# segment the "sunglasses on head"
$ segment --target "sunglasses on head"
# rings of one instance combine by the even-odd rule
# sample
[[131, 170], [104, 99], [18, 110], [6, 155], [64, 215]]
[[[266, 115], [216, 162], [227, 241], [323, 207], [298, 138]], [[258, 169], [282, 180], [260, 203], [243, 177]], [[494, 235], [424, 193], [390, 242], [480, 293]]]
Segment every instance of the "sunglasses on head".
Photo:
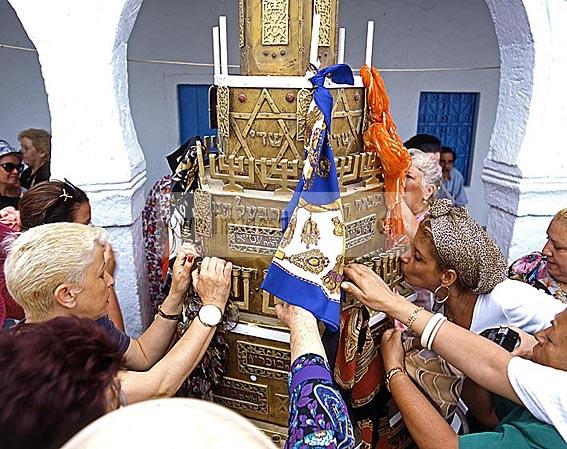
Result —
[[23, 169], [23, 164], [19, 163], [19, 164], [9, 162], [0, 164], [0, 165], [7, 173], [11, 173], [15, 170], [17, 170], [19, 174]]

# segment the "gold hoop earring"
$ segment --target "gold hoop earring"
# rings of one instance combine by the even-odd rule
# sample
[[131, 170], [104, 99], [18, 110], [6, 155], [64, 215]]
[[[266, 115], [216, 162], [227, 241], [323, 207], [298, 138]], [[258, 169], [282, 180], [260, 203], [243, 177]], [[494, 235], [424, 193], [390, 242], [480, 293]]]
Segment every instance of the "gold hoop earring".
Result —
[[[435, 290], [433, 294], [435, 303], [440, 304], [441, 304], [445, 303], [448, 299], [450, 295], [450, 291], [449, 287], [443, 285], [439, 285]], [[446, 296], [442, 299], [439, 299], [437, 295], [438, 292], [444, 288], [447, 290]]]

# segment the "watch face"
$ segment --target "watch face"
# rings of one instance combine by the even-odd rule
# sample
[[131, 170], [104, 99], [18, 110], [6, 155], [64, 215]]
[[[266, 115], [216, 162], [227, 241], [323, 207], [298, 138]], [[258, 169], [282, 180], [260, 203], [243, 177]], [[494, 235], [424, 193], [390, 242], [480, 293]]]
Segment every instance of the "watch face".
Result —
[[205, 305], [200, 308], [199, 314], [199, 319], [206, 325], [213, 326], [217, 325], [220, 321], [222, 317], [222, 313], [220, 309], [216, 306], [212, 305]]

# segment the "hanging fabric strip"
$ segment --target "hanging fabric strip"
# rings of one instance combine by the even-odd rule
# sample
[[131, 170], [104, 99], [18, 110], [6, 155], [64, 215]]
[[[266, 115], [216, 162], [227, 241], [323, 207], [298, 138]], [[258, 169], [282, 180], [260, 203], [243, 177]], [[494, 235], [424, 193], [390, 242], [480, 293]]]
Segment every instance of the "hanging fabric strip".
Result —
[[301, 178], [294, 194], [283, 216], [282, 223], [284, 234], [262, 285], [263, 290], [289, 303], [300, 306], [310, 311], [333, 331], [337, 331], [339, 326], [341, 293], [340, 286], [342, 279], [345, 251], [345, 238], [344, 221], [334, 156], [329, 140], [333, 97], [323, 83], [328, 75], [334, 83], [354, 85], [351, 68], [343, 63], [325, 68], [309, 79], [314, 87], [313, 100], [309, 106], [306, 123], [305, 161]]
[[401, 203], [405, 187], [405, 178], [411, 164], [411, 158], [396, 130], [396, 125], [391, 117], [389, 101], [384, 82], [378, 70], [364, 65], [361, 69], [361, 75], [366, 91], [368, 108], [370, 116], [370, 125], [363, 135], [364, 147], [365, 151], [377, 153], [383, 169], [387, 210], [384, 226], [390, 248], [396, 246], [404, 237], [404, 227], [402, 218]]

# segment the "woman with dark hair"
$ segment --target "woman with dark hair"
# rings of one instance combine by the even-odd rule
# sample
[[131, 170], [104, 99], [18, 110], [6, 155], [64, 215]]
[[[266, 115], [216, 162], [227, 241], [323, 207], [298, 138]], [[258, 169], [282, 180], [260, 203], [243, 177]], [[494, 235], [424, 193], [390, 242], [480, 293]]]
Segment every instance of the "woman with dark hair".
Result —
[[386, 384], [398, 406], [407, 427], [419, 449], [445, 449], [490, 448], [513, 449], [567, 448], [567, 390], [561, 387], [567, 379], [567, 312], [559, 313], [547, 328], [522, 340], [525, 358], [515, 356], [496, 344], [451, 322], [440, 314], [435, 314], [417, 307], [390, 289], [375, 273], [363, 265], [354, 264], [345, 266], [345, 273], [351, 281], [342, 283], [342, 288], [372, 310], [381, 311], [407, 325], [424, 345], [436, 352], [482, 387], [496, 394], [493, 405], [500, 422], [492, 431], [476, 433], [460, 436], [442, 419], [430, 402], [410, 379], [404, 366], [404, 351], [399, 330], [390, 329], [383, 334], [381, 348], [386, 373]]
[[25, 324], [0, 332], [0, 439], [2, 447], [13, 449], [57, 449], [79, 430], [105, 413], [118, 407], [121, 401], [121, 391], [117, 376], [122, 366], [122, 356], [118, 349], [109, 339], [106, 332], [89, 319], [73, 317], [60, 317], [38, 324]]
[[20, 201], [20, 216], [22, 231], [44, 224], [62, 222], [71, 222], [83, 224], [90, 224], [91, 220], [91, 209], [88, 197], [84, 191], [67, 181], [52, 180], [40, 183], [36, 185], [23, 195]]
[[12, 147], [6, 140], [0, 140], [0, 209], [11, 207], [17, 209], [21, 193], [21, 189], [19, 179], [19, 175], [23, 168], [21, 152]]
[[[506, 278], [506, 260], [495, 242], [477, 222], [469, 216], [465, 208], [454, 206], [447, 198], [434, 201], [424, 220], [420, 223], [412, 243], [411, 251], [401, 257], [404, 279], [413, 286], [425, 289], [432, 293], [434, 302], [433, 310], [441, 312], [452, 322], [477, 334], [489, 328], [496, 328], [502, 325], [514, 326], [525, 332], [532, 334], [547, 327], [557, 314], [565, 310], [566, 306], [540, 291], [523, 283]], [[405, 343], [407, 353], [405, 362], [411, 377], [431, 398], [448, 420], [453, 417], [465, 377], [457, 370], [427, 348], [422, 349], [417, 339], [409, 338]], [[494, 416], [484, 401], [487, 397], [471, 382], [467, 382], [462, 394], [465, 402], [475, 410], [476, 415], [484, 424], [493, 423]]]
[[[22, 232], [44, 224], [64, 222], [91, 224], [91, 209], [88, 197], [85, 192], [68, 181], [53, 180], [39, 183], [25, 193], [20, 200], [19, 218]], [[118, 329], [124, 331], [124, 321], [114, 288], [112, 286], [108, 310], [108, 314], [110, 319]], [[106, 271], [114, 277], [115, 263], [114, 255], [111, 245], [106, 244], [107, 260]], [[15, 304], [1, 285], [0, 287], [0, 302]], [[14, 316], [6, 314], [7, 318], [21, 319], [20, 313]], [[0, 320], [1, 327], [3, 320]]]

